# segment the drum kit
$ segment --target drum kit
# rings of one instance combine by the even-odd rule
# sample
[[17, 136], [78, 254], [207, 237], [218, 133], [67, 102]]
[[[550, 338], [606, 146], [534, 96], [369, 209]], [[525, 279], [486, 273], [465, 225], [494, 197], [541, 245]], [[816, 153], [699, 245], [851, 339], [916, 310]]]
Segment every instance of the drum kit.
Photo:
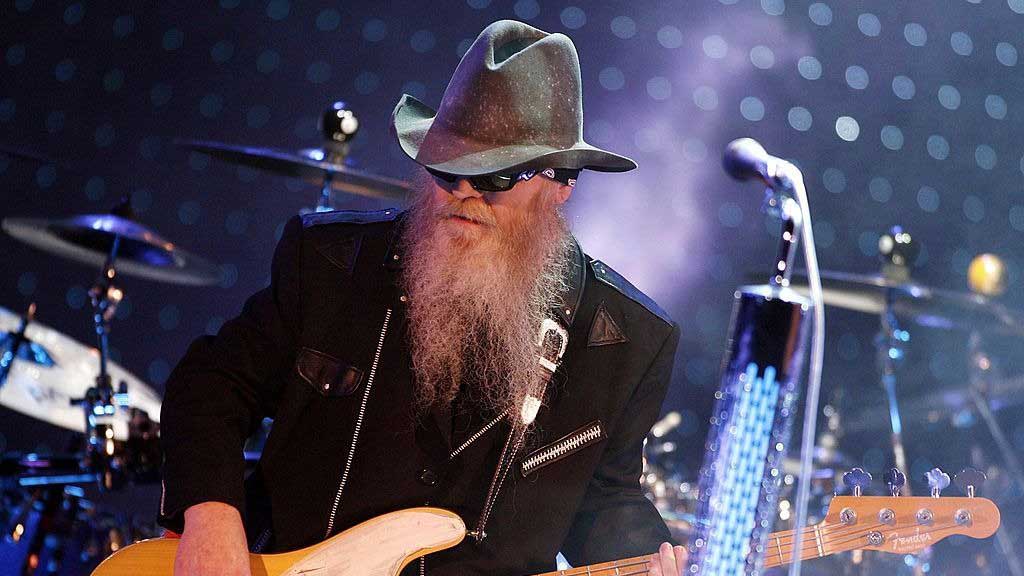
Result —
[[[135, 218], [128, 195], [108, 213], [80, 215], [63, 218], [3, 218], [2, 230], [12, 237], [49, 254], [98, 269], [97, 279], [89, 292], [96, 346], [87, 346], [36, 320], [34, 303], [22, 315], [0, 307], [0, 406], [82, 435], [81, 449], [65, 454], [5, 453], [0, 460], [0, 576], [30, 574], [87, 574], [98, 562], [123, 545], [158, 534], [152, 509], [134, 515], [116, 511], [118, 496], [129, 502], [133, 490], [159, 481], [159, 395], [145, 382], [110, 359], [111, 327], [125, 292], [119, 281], [121, 276], [186, 286], [205, 286], [220, 282], [220, 268], [204, 258], [190, 253]], [[335, 210], [335, 192], [402, 202], [410, 188], [407, 183], [357, 170], [350, 163], [349, 146], [359, 127], [358, 119], [344, 103], [333, 103], [320, 120], [325, 142], [321, 148], [292, 151], [200, 141], [179, 141], [182, 147], [233, 163], [312, 182], [319, 188], [315, 211]], [[14, 160], [48, 161], [41, 155], [0, 147], [0, 154]], [[253, 462], [260, 454], [249, 451], [246, 458]]]
[[[842, 474], [859, 463], [849, 455], [842, 437], [889, 432], [886, 461], [900, 470], [908, 472], [904, 427], [935, 423], [946, 417], [949, 430], [958, 426], [953, 420], [969, 411], [971, 421], [983, 424], [971, 438], [969, 465], [985, 470], [990, 478], [1001, 482], [1004, 495], [1024, 490], [1024, 468], [999, 413], [1024, 404], [1024, 376], [1008, 377], [998, 371], [992, 343], [1024, 342], [1024, 313], [1010, 308], [997, 300], [1005, 288], [1006, 270], [1001, 260], [990, 254], [978, 255], [967, 270], [971, 292], [933, 288], [913, 281], [910, 272], [919, 252], [913, 237], [901, 227], [894, 227], [879, 239], [880, 274], [853, 274], [836, 271], [821, 271], [825, 308], [878, 318], [878, 330], [873, 339], [877, 360], [878, 387], [884, 395], [886, 407], [865, 406], [863, 402], [831, 402], [823, 407], [824, 424], [819, 430], [807, 525], [821, 521], [833, 496], [843, 494]], [[681, 422], [680, 414], [672, 412], [655, 425], [645, 444], [645, 473], [640, 482], [665, 519], [675, 538], [687, 540], [696, 522], [697, 488], [689, 471], [679, 468], [678, 447], [687, 441], [673, 431]], [[910, 377], [901, 370], [911, 342], [911, 331], [934, 331], [956, 341], [968, 378], [956, 388], [910, 389]], [[880, 571], [893, 574], [960, 573], [962, 558], [949, 558], [946, 565], [928, 551], [908, 558], [869, 557], [857, 551], [821, 562], [822, 573], [859, 574]], [[1004, 526], [996, 533], [997, 545], [970, 554], [969, 565], [988, 568], [989, 572], [1024, 576], [1020, 555]], [[785, 529], [793, 524], [797, 467], [795, 458], [786, 461], [775, 527]], [[866, 395], [862, 387], [834, 376], [833, 388], [848, 396]], [[790, 287], [805, 295], [809, 292], [805, 275], [795, 274]], [[989, 554], [997, 550], [1006, 558], [1004, 572], [994, 566]], [[934, 447], [910, 443], [920, 453]], [[819, 569], [808, 565], [806, 572], [817, 574]], [[912, 494], [908, 482], [902, 494]]]

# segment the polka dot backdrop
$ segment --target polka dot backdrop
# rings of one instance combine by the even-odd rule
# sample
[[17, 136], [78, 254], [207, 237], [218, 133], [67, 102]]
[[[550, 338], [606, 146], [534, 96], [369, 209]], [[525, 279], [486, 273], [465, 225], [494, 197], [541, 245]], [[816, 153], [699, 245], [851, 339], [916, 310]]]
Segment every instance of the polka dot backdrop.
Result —
[[[182, 246], [215, 261], [225, 273], [221, 284], [206, 288], [177, 288], [125, 277], [131, 308], [115, 323], [113, 339], [127, 367], [159, 388], [192, 337], [213, 331], [268, 279], [270, 256], [283, 221], [315, 200], [310, 186], [249, 169], [240, 169], [176, 147], [175, 138], [213, 139], [248, 145], [298, 148], [318, 144], [317, 116], [332, 100], [345, 99], [362, 120], [352, 153], [361, 169], [396, 177], [408, 176], [412, 168], [387, 131], [388, 117], [402, 91], [436, 106], [453, 69], [480, 29], [497, 18], [516, 18], [575, 39], [582, 65], [588, 140], [635, 158], [641, 169], [624, 175], [584, 174], [569, 209], [570, 221], [586, 250], [616, 267], [665, 306], [683, 327], [683, 342], [668, 405], [706, 412], [723, 344], [734, 287], [769, 269], [778, 227], [759, 210], [760, 191], [728, 180], [719, 167], [720, 150], [732, 138], [751, 135], [804, 169], [824, 268], [864, 273], [877, 271], [876, 238], [891, 224], [905, 225], [923, 245], [917, 279], [944, 288], [966, 289], [966, 265], [977, 252], [995, 252], [1009, 265], [1008, 306], [1024, 307], [1019, 275], [1024, 224], [1024, 148], [1019, 137], [1024, 121], [1024, 77], [1019, 70], [1024, 4], [1016, 0], [950, 1], [939, 11], [922, 2], [894, 8], [886, 1], [719, 0], [696, 3], [586, 3], [569, 0], [485, 0], [371, 3], [222, 0], [188, 8], [120, 2], [5, 2], [1, 7], [0, 145], [41, 153], [53, 161], [43, 165], [0, 155], [5, 215], [52, 217], [104, 211], [129, 191], [139, 218]], [[87, 294], [95, 270], [51, 258], [4, 236], [0, 305], [16, 310], [38, 301], [40, 319], [84, 341], [89, 339]], [[873, 398], [872, 320], [832, 311], [826, 376], [829, 387], [854, 385]], [[909, 391], [960, 384], [963, 368], [932, 362], [932, 351], [910, 350]], [[353, 198], [342, 202], [344, 208], [378, 209], [378, 201]], [[18, 435], [5, 432], [12, 447]]]

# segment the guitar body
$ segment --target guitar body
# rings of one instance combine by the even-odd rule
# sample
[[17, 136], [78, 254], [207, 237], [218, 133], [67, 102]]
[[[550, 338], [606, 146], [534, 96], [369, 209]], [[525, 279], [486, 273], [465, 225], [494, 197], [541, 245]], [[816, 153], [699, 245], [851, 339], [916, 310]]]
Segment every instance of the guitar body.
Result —
[[[423, 555], [452, 547], [462, 541], [466, 533], [464, 522], [457, 514], [439, 508], [412, 508], [379, 516], [357, 525], [318, 544], [299, 550], [278, 554], [249, 554], [252, 576], [396, 576], [411, 562]], [[135, 543], [116, 552], [98, 566], [92, 576], [173, 576], [173, 567], [179, 539], [159, 538]]]

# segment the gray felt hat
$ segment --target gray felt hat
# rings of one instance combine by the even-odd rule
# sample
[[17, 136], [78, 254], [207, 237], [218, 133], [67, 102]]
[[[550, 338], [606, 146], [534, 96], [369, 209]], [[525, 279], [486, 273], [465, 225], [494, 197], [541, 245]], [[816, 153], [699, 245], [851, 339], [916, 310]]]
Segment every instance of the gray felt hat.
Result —
[[547, 167], [620, 172], [636, 169], [636, 163], [628, 158], [592, 146], [583, 140], [583, 119], [580, 66], [577, 52], [571, 40], [563, 34], [551, 34], [517, 21], [501, 20], [486, 27], [467, 51], [452, 76], [437, 112], [409, 94], [402, 96], [393, 113], [392, 127], [404, 152], [420, 165], [443, 172], [469, 176], [518, 169]]

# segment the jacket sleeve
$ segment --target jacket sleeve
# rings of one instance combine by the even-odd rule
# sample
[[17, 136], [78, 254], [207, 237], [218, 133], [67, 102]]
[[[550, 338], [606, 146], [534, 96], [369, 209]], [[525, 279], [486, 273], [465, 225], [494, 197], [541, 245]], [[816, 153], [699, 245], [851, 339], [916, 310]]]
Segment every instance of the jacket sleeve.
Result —
[[163, 489], [160, 505], [159, 524], [180, 534], [185, 509], [198, 503], [216, 501], [232, 505], [244, 514], [244, 441], [267, 414], [271, 414], [281, 380], [294, 361], [299, 325], [299, 274], [302, 221], [295, 216], [287, 224], [274, 254], [270, 285], [247, 299], [240, 315], [226, 323], [216, 336], [203, 336], [194, 341], [168, 379], [161, 411], [161, 444], [163, 452]]
[[673, 323], [673, 328], [630, 399], [591, 480], [568, 535], [562, 546], [562, 553], [571, 564], [577, 566], [654, 553], [662, 542], [673, 540], [657, 510], [641, 491], [643, 442], [658, 415], [670, 382], [679, 335], [679, 327]]

